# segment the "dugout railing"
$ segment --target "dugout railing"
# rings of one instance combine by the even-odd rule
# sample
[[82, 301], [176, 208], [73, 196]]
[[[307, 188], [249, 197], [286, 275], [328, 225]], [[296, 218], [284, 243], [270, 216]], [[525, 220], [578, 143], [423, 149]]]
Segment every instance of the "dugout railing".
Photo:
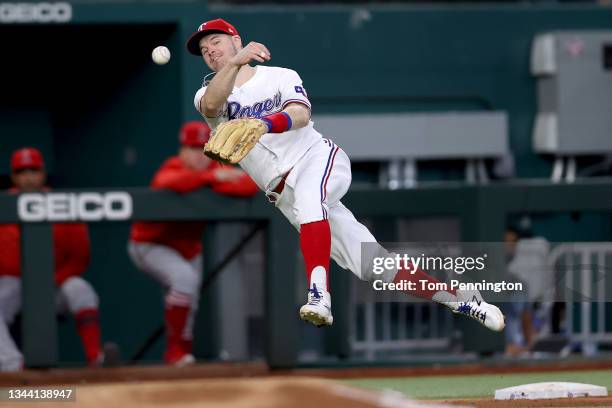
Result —
[[569, 243], [559, 245], [552, 250], [549, 256], [548, 262], [555, 275], [557, 290], [563, 290], [556, 296], [563, 298], [565, 306], [564, 327], [564, 333], [573, 346], [580, 346], [582, 354], [588, 356], [596, 353], [600, 346], [612, 344], [612, 328], [609, 323], [609, 311], [606, 303], [612, 290], [612, 280], [607, 277], [612, 260], [612, 242], [588, 242], [586, 243]]
[[[57, 322], [55, 316], [54, 298], [52, 233], [50, 221], [69, 221], [104, 222], [142, 220], [158, 221], [181, 220], [198, 220], [204, 217], [211, 222], [207, 232], [214, 237], [214, 222], [239, 221], [260, 222], [265, 224], [266, 281], [265, 291], [276, 296], [266, 296], [264, 308], [267, 316], [265, 329], [266, 355], [269, 365], [281, 367], [294, 364], [297, 344], [297, 320], [291, 307], [293, 300], [286, 288], [294, 286], [295, 273], [286, 273], [294, 269], [296, 263], [285, 254], [297, 252], [297, 236], [279, 214], [261, 197], [249, 200], [227, 198], [212, 193], [198, 192], [187, 195], [180, 195], [168, 192], [152, 191], [147, 188], [108, 191], [57, 190], [52, 192], [54, 199], [45, 201], [35, 199], [23, 200], [24, 196], [4, 194], [0, 196], [0, 223], [21, 223], [22, 297], [22, 345], [26, 367], [45, 367], [56, 366], [58, 358]], [[129, 212], [119, 209], [107, 211], [106, 215], [101, 212], [102, 206], [96, 205], [96, 201], [102, 203], [107, 194], [129, 198]], [[90, 197], [83, 205], [90, 209], [79, 209], [79, 199], [70, 197]], [[41, 218], [42, 214], [45, 219], [38, 221], [27, 221], [23, 218]], [[212, 265], [205, 265], [205, 270], [213, 270]], [[49, 197], [48, 193], [37, 196]], [[121, 216], [122, 211], [130, 216]], [[58, 196], [67, 200], [57, 200]]]

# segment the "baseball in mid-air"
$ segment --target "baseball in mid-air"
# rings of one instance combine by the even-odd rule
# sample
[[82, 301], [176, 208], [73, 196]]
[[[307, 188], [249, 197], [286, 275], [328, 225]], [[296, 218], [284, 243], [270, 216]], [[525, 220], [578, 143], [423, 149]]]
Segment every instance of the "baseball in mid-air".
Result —
[[156, 64], [161, 65], [168, 63], [171, 57], [171, 54], [168, 48], [164, 46], [158, 46], [153, 50], [152, 55], [152, 59]]

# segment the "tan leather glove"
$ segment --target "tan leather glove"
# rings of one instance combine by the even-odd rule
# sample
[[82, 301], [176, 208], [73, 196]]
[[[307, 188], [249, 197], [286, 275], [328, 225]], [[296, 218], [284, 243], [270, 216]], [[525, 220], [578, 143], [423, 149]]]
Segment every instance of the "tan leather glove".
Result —
[[253, 148], [257, 142], [264, 134], [268, 132], [268, 126], [261, 120], [254, 118], [246, 119], [235, 119], [221, 124], [213, 131], [209, 140], [205, 145], [203, 150], [206, 155], [213, 159], [224, 163], [235, 164], [239, 163]]

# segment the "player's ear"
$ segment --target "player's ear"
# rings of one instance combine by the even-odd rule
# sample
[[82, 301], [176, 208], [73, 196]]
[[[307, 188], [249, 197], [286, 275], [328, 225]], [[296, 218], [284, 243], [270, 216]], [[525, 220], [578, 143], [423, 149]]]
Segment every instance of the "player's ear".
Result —
[[237, 49], [241, 49], [243, 48], [242, 43], [241, 37], [237, 35], [233, 36], [232, 35], [232, 40]]

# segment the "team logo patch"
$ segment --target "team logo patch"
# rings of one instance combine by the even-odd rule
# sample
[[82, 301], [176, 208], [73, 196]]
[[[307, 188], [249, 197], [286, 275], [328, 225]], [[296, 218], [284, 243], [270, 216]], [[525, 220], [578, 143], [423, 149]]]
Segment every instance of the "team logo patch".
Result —
[[305, 89], [301, 86], [295, 86], [294, 88], [296, 93], [302, 94], [304, 97], [308, 97], [307, 96]]

